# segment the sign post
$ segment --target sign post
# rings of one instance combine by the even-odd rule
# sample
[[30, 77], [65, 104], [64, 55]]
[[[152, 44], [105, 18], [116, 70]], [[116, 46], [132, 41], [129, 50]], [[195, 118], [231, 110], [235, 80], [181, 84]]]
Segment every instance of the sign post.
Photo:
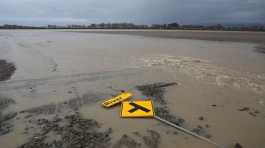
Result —
[[214, 142], [207, 138], [201, 136], [186, 129], [182, 127], [178, 126], [175, 124], [168, 121], [157, 116], [154, 116], [155, 119], [166, 124], [179, 130], [185, 133], [193, 136], [197, 138], [207, 142], [216, 146], [220, 148], [224, 148], [224, 147]]
[[190, 135], [207, 142], [216, 146], [220, 148], [224, 148], [224, 147], [214, 142], [207, 138], [201, 136], [186, 129], [175, 124], [160, 117], [155, 115], [152, 101], [150, 100], [137, 100], [135, 101], [126, 101], [122, 102], [121, 115], [121, 117], [126, 118], [142, 118], [146, 117], [153, 118], [159, 121], [177, 129], [185, 133]]
[[177, 129], [185, 133], [190, 135], [207, 142], [216, 146], [220, 148], [224, 148], [224, 147], [214, 142], [207, 138], [201, 136], [188, 130], [173, 123], [164, 119], [160, 118], [160, 117], [155, 115], [155, 113], [153, 105], [152, 100], [141, 100], [127, 101], [123, 101], [129, 99], [132, 95], [133, 94], [124, 92], [123, 93], [102, 103], [103, 106], [106, 107], [110, 107], [121, 102], [121, 117], [124, 118], [153, 118], [159, 121]]

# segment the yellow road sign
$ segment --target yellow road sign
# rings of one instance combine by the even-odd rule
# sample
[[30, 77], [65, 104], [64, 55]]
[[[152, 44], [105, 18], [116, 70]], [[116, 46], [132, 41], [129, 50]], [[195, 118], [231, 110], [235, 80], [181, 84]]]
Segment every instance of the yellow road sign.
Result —
[[121, 117], [154, 117], [154, 112], [153, 105], [151, 100], [139, 100], [135, 101], [126, 101], [122, 102]]
[[128, 92], [123, 92], [117, 96], [110, 98], [102, 103], [103, 106], [106, 107], [110, 107], [115, 105], [132, 97], [132, 93]]

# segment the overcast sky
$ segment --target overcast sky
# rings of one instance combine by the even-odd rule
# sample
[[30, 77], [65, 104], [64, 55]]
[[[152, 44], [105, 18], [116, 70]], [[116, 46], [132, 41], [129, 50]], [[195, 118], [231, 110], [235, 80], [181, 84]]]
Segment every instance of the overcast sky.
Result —
[[148, 24], [161, 23], [178, 22], [181, 24], [202, 24], [225, 23], [265, 23], [265, 0], [0, 0], [0, 24], [7, 24], [5, 23], [28, 25], [39, 25], [56, 24], [60, 25], [69, 24], [84, 24], [106, 22], [132, 22], [138, 24]]

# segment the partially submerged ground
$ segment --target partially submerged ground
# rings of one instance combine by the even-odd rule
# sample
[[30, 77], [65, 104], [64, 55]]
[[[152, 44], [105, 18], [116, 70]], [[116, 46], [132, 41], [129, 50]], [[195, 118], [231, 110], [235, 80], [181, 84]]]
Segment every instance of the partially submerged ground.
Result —
[[[189, 40], [174, 40], [151, 38], [142, 38], [131, 36], [100, 35], [63, 32], [30, 32], [14, 32], [8, 39], [1, 39], [0, 49], [6, 49], [10, 52], [5, 56], [18, 64], [16, 74], [12, 80], [8, 81], [15, 67], [9, 61], [1, 61], [6, 70], [1, 73], [10, 73], [5, 76], [4, 82], [0, 82], [1, 114], [0, 143], [7, 148], [22, 147], [96, 147], [127, 147], [131, 148], [158, 147], [212, 147], [202, 142], [188, 136], [152, 119], [122, 119], [119, 116], [120, 111], [118, 106], [108, 110], [102, 108], [100, 104], [103, 100], [119, 93], [109, 89], [109, 87], [133, 91], [136, 99], [152, 98], [154, 102], [157, 115], [183, 127], [222, 144], [228, 144], [232, 147], [258, 147], [264, 144], [264, 133], [260, 132], [264, 129], [264, 97], [265, 91], [264, 54], [253, 52], [255, 45], [220, 42], [209, 42]], [[245, 33], [243, 41], [250, 40], [257, 37], [256, 43], [260, 43], [263, 39], [253, 33], [249, 39], [249, 33]], [[161, 37], [171, 35], [173, 39], [176, 34], [155, 32], [145, 36], [157, 36]], [[222, 38], [229, 40], [229, 34], [225, 34]], [[210, 36], [206, 37], [216, 40], [214, 33]], [[190, 32], [190, 36], [194, 38], [194, 32]], [[35, 57], [34, 62], [30, 61], [31, 57]], [[243, 33], [237, 33], [236, 38]]]
[[[13, 130], [12, 129], [13, 125], [10, 123], [13, 118], [18, 114], [13, 112], [4, 113], [4, 111], [9, 105], [14, 104], [15, 104], [15, 101], [13, 99], [6, 97], [0, 95], [0, 136], [8, 133]], [[15, 65], [12, 63], [5, 61], [7, 60], [1, 60], [0, 58], [0, 84], [2, 80], [3, 81], [10, 79], [11, 77], [14, 73], [16, 69]]]
[[13, 63], [9, 62], [8, 62], [5, 60], [0, 59], [0, 81], [2, 81], [10, 79], [11, 77], [14, 73], [16, 69], [15, 65]]
[[15, 112], [11, 112], [5, 113], [4, 111], [9, 105], [14, 104], [15, 104], [15, 101], [12, 99], [6, 97], [0, 96], [0, 136], [7, 134], [13, 130], [13, 126], [12, 121], [15, 116], [16, 118], [17, 113]]
[[[95, 119], [87, 119], [81, 116], [78, 111], [81, 106], [92, 103], [93, 99], [97, 102], [98, 95], [84, 95], [81, 97], [71, 99], [68, 101], [62, 102], [58, 104], [50, 104], [25, 110], [24, 110], [19, 113], [24, 114], [24, 119], [27, 124], [25, 130], [25, 134], [31, 133], [32, 137], [24, 144], [20, 148], [49, 147], [58, 147], [58, 146], [79, 148], [84, 147], [110, 147], [111, 144], [113, 148], [129, 147], [127, 148], [138, 148], [143, 147], [158, 148], [160, 144], [161, 138], [160, 134], [156, 131], [152, 129], [147, 129], [145, 132], [139, 131], [122, 135], [120, 139], [116, 141], [111, 141], [111, 134], [114, 132], [110, 126], [108, 129], [101, 128], [101, 124]], [[189, 128], [189, 126], [183, 118], [172, 115], [167, 106], [167, 102], [164, 98], [164, 94], [166, 90], [166, 87], [173, 87], [179, 84], [175, 82], [158, 82], [160, 83], [155, 83], [136, 86], [136, 88], [144, 95], [153, 99], [155, 106], [156, 115], [169, 121], [177, 125]], [[211, 135], [207, 134], [207, 128], [199, 126], [192, 129], [196, 133], [211, 139]], [[142, 141], [138, 141], [133, 137], [130, 134], [134, 135], [143, 140]], [[51, 137], [55, 137], [57, 138], [51, 141]], [[179, 134], [175, 130], [174, 135]], [[44, 118], [43, 115], [47, 115]]]
[[82, 117], [79, 112], [80, 107], [91, 104], [95, 104], [92, 102], [97, 102], [102, 96], [97, 95], [93, 94], [87, 94], [85, 95], [55, 104], [49, 104], [20, 111], [18, 120], [22, 120], [25, 124], [23, 134], [30, 136], [26, 142], [18, 147], [19, 148], [87, 148], [108, 148], [106, 147], [120, 148], [124, 147], [131, 148], [138, 148], [143, 147], [154, 148], [158, 148], [160, 143], [160, 134], [154, 130], [150, 129], [147, 129], [145, 134], [138, 132], [132, 133], [143, 140], [139, 142], [127, 134], [123, 134], [117, 141], [112, 141], [112, 133], [114, 132], [111, 127], [107, 128], [102, 127], [102, 124], [95, 119], [90, 119]]
[[[119, 148], [125, 147], [132, 148], [138, 148], [142, 147], [153, 148], [158, 148], [162, 139], [160, 133], [154, 129], [151, 128], [144, 131], [136, 131], [131, 133], [124, 131], [124, 134], [119, 139], [115, 140], [112, 139], [112, 134], [117, 132], [110, 127], [102, 127], [102, 123], [98, 122], [97, 119], [83, 117], [79, 112], [79, 109], [83, 106], [93, 104], [104, 98], [104, 95], [89, 93], [66, 101], [48, 104], [23, 110], [17, 113], [9, 113], [4, 115], [0, 114], [1, 120], [0, 133], [3, 135], [7, 134], [12, 131], [13, 125], [12, 120], [21, 120], [25, 125], [24, 129], [22, 130], [24, 135], [28, 137], [28, 139], [25, 143], [18, 146], [18, 148], [74, 148], [90, 148], [97, 147], [104, 148], [108, 147]], [[144, 96], [152, 98], [155, 104], [156, 115], [168, 120], [180, 126], [188, 127], [183, 118], [174, 116], [167, 107], [167, 101], [163, 98], [167, 87], [175, 87], [179, 84], [175, 82], [157, 82], [159, 83], [154, 83], [142, 85], [137, 85], [135, 88], [141, 92]], [[9, 104], [13, 104], [15, 103], [12, 99], [6, 98], [1, 98], [1, 111], [7, 108]], [[203, 127], [196, 129], [196, 126], [193, 130], [197, 133], [207, 137], [206, 129]], [[165, 134], [174, 135], [178, 135], [178, 131], [172, 132], [169, 131]], [[68, 91], [68, 93], [73, 93], [72, 91]], [[15, 119], [14, 119], [17, 115], [19, 116]]]
[[[207, 124], [206, 128], [200, 125], [197, 126], [192, 129], [190, 129], [189, 125], [186, 124], [184, 119], [181, 117], [177, 117], [173, 115], [172, 114], [169, 109], [167, 105], [167, 102], [164, 97], [166, 89], [166, 87], [168, 87], [178, 85], [178, 83], [176, 82], [157, 82], [159, 83], [154, 83], [136, 86], [137, 89], [142, 92], [142, 94], [150, 98], [154, 101], [155, 107], [155, 112], [156, 116], [158, 116], [176, 125], [181, 126], [187, 128], [195, 133], [205, 137], [207, 138], [211, 138], [212, 136], [206, 132], [208, 127], [209, 129], [210, 125]], [[200, 119], [198, 120], [204, 120], [204, 117], [202, 116], [198, 118]]]
[[[135, 70], [130, 75], [126, 72], [122, 74], [111, 73], [110, 78], [108, 74], [86, 75], [80, 75], [73, 77], [62, 78], [64, 81], [53, 79], [52, 81], [48, 79], [33, 81], [29, 80], [14, 82], [3, 84], [4, 87], [0, 87], [2, 92], [6, 91], [10, 91], [11, 97], [13, 91], [19, 90], [19, 96], [17, 99], [19, 102], [24, 95], [26, 100], [32, 97], [32, 104], [40, 98], [34, 98], [48, 95], [55, 94], [60, 91], [57, 85], [63, 85], [62, 89], [69, 95], [76, 96], [69, 99], [62, 99], [65, 101], [60, 101], [46, 100], [43, 105], [30, 107], [21, 110], [17, 113], [5, 114], [5, 119], [3, 129], [3, 136], [13, 130], [13, 120], [21, 122], [25, 125], [22, 131], [23, 135], [28, 138], [17, 146], [20, 148], [47, 147], [60, 147], [61, 144], [64, 147], [96, 147], [115, 147], [143, 148], [160, 147], [164, 137], [184, 137], [183, 134], [162, 124], [160, 126], [166, 129], [162, 131], [151, 125], [147, 128], [143, 129], [136, 127], [134, 131], [128, 130], [123, 130], [119, 136], [114, 136], [117, 132], [117, 127], [113, 128], [113, 124], [107, 124], [102, 122], [97, 116], [103, 109], [97, 110], [86, 110], [92, 114], [96, 115], [94, 117], [84, 116], [79, 109], [83, 107], [90, 108], [96, 106], [100, 106], [100, 102], [105, 99], [120, 92], [102, 94], [98, 92], [108, 92], [105, 88], [117, 88], [114, 82], [122, 81], [134, 86], [130, 90], [134, 91], [136, 97], [153, 99], [155, 106], [156, 115], [157, 115], [180, 126], [184, 127], [202, 136], [209, 138], [217, 138], [211, 131], [217, 124], [213, 124], [209, 122], [207, 114], [195, 117], [198, 122], [191, 123], [186, 117], [175, 112], [170, 107], [171, 97], [166, 96], [169, 90], [173, 88], [177, 90], [186, 86], [187, 84], [176, 81], [145, 81], [138, 80], [132, 83], [127, 80], [131, 76], [135, 76]], [[234, 108], [235, 111], [249, 114], [252, 117], [261, 118], [263, 113], [255, 108], [245, 106]], [[77, 89], [81, 82], [84, 84], [88, 84], [92, 83], [93, 87], [101, 89], [96, 93], [80, 93], [80, 87]], [[6, 98], [3, 104], [7, 104], [11, 105], [16, 103], [5, 97], [1, 98]], [[216, 110], [223, 108], [221, 104], [211, 104], [211, 108], [216, 108]], [[116, 114], [113, 114], [109, 117], [103, 114], [104, 118], [110, 118], [110, 120], [116, 116], [120, 120]], [[92, 81], [102, 80], [102, 83], [96, 82], [100, 87], [96, 87]], [[238, 145], [242, 146], [241, 141], [234, 141]], [[69, 89], [64, 85], [71, 85], [76, 84]], [[82, 88], [93, 89], [81, 84]], [[151, 71], [146, 75], [148, 76], [155, 71]], [[129, 89], [129, 87], [118, 87], [125, 89]], [[83, 125], [88, 130], [83, 130]], [[109, 87], [109, 84], [113, 84], [114, 86]], [[42, 90], [47, 91], [46, 95]], [[196, 61], [196, 63], [201, 63], [201, 61]], [[66, 97], [68, 95], [64, 94], [62, 96]], [[186, 141], [190, 136], [186, 136]], [[113, 79], [114, 74], [117, 77]], [[140, 73], [141, 77], [144, 74]], [[118, 76], [120, 79], [116, 80]], [[6, 110], [8, 106], [3, 109]], [[88, 123], [89, 127], [86, 127]], [[137, 92], [141, 94], [140, 96]], [[109, 112], [114, 112], [110, 110]], [[174, 95], [173, 102], [175, 97]]]

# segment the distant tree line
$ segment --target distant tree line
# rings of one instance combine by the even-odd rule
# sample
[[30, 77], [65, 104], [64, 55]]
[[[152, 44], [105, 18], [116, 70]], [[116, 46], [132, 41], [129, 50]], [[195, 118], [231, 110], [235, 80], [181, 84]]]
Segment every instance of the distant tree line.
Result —
[[1, 26], [0, 25], [0, 29], [43, 29], [41, 28], [45, 29], [42, 27], [36, 27], [32, 26], [28, 26], [14, 25], [6, 24]]
[[165, 30], [172, 30], [176, 29], [183, 30], [215, 30], [236, 31], [265, 31], [265, 25], [236, 25], [230, 26], [218, 24], [216, 25], [181, 25], [175, 22], [174, 23], [164, 24], [143, 25], [138, 25], [131, 23], [104, 23], [85, 25], [75, 25], [60, 26], [56, 25], [38, 26], [39, 27], [31, 26], [11, 25], [7, 24], [0, 26], [0, 29], [153, 29], [160, 30], [158, 29]]

